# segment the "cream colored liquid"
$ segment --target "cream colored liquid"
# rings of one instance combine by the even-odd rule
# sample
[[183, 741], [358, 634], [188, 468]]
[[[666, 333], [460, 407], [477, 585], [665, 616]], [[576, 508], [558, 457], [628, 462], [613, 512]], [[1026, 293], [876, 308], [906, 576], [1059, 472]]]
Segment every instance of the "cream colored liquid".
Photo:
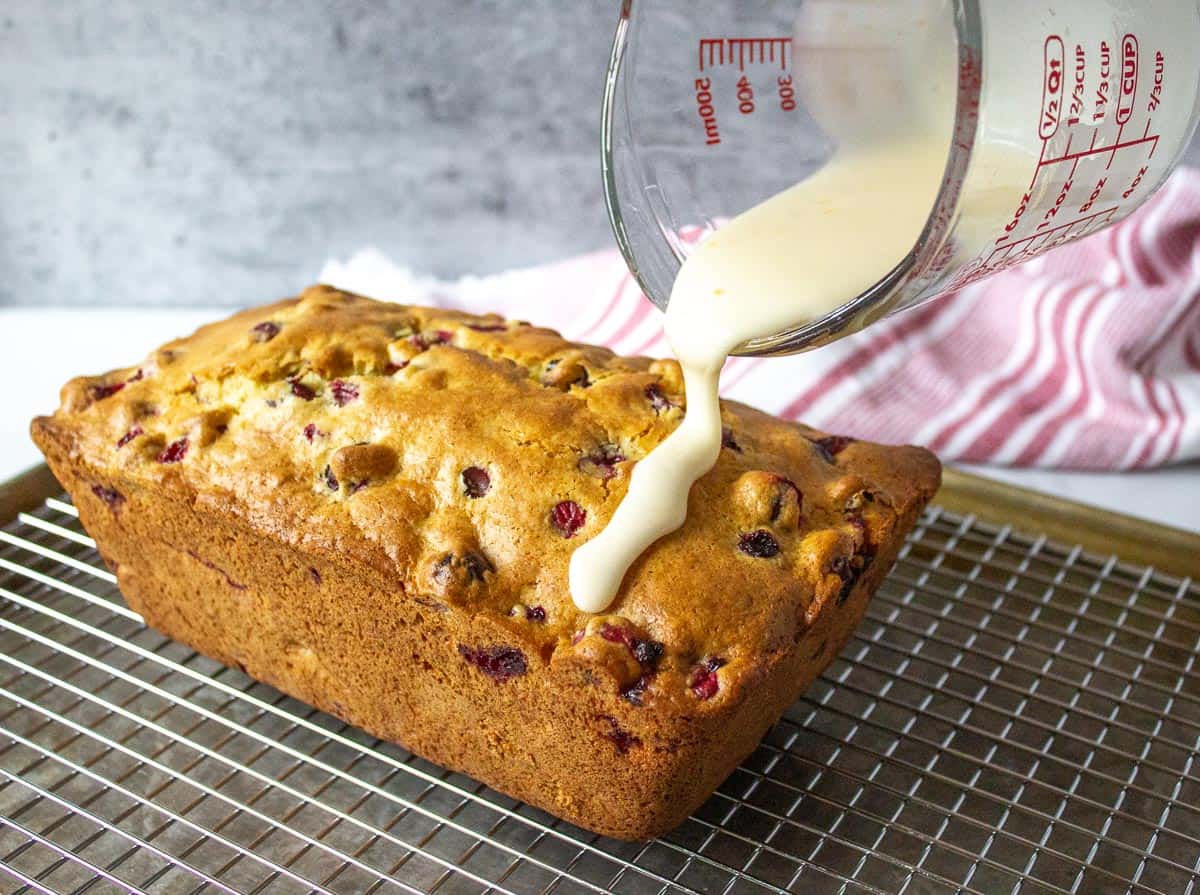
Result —
[[575, 551], [570, 564], [570, 592], [582, 611], [602, 612], [614, 599], [627, 569], [649, 545], [685, 523], [690, 486], [714, 465], [721, 449], [722, 429], [718, 399], [718, 375], [730, 352], [739, 344], [825, 315], [884, 278], [915, 244], [942, 183], [947, 140], [913, 139], [874, 150], [840, 154], [813, 176], [742, 214], [700, 245], [683, 266], [675, 282], [665, 320], [667, 338], [684, 371], [688, 410], [680, 427], [634, 467], [626, 496], [605, 529]]
[[807, 0], [795, 26], [795, 81], [808, 109], [840, 146], [827, 163], [809, 178], [742, 213], [701, 244], [684, 262], [673, 287], [665, 321], [667, 338], [684, 371], [688, 410], [680, 427], [634, 467], [627, 493], [605, 529], [575, 550], [570, 565], [570, 591], [582, 611], [601, 612], [611, 604], [630, 565], [656, 540], [684, 525], [691, 485], [715, 464], [721, 448], [722, 429], [718, 398], [719, 373], [730, 352], [747, 340], [777, 333], [823, 316], [870, 288], [902, 261], [918, 239], [942, 185], [954, 119], [957, 47], [949, 0], [891, 0], [887, 3]]

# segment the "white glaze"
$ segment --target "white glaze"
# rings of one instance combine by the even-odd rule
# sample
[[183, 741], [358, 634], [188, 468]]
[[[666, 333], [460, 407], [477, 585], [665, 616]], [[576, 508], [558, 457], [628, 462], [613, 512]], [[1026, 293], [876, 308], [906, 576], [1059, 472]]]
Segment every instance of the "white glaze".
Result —
[[[685, 523], [690, 486], [716, 463], [723, 439], [717, 388], [720, 371], [730, 352], [747, 340], [772, 334], [823, 316], [874, 285], [899, 263], [918, 239], [941, 187], [953, 123], [953, 93], [956, 53], [950, 15], [922, 18], [906, 14], [889, 23], [845, 19], [843, 4], [811, 3], [810, 19], [797, 25], [798, 58], [813, 66], [798, 83], [810, 92], [808, 107], [841, 143], [831, 158], [809, 178], [742, 213], [698, 246], [684, 263], [673, 286], [665, 321], [666, 336], [684, 372], [688, 411], [680, 427], [634, 467], [626, 495], [604, 530], [576, 549], [571, 559], [569, 581], [573, 601], [582, 611], [601, 612], [611, 604], [629, 567], [648, 546]], [[843, 64], [846, 28], [869, 43], [851, 66]], [[911, 95], [915, 65], [927, 73], [929, 89], [918, 98]], [[945, 0], [908, 0], [915, 7], [945, 10]]]

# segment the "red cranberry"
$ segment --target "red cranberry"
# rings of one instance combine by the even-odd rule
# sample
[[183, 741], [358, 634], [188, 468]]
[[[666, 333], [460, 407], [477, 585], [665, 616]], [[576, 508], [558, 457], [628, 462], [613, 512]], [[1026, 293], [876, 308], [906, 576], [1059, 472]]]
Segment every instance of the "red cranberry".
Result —
[[459, 561], [454, 554], [449, 553], [440, 558], [435, 565], [432, 572], [433, 581], [444, 587], [450, 585], [455, 577], [455, 569], [460, 566], [464, 571], [467, 584], [478, 581], [483, 581], [486, 573], [496, 571], [493, 563], [484, 556], [473, 552], [466, 552]]
[[121, 391], [126, 385], [122, 382], [91, 386], [88, 391], [92, 400], [96, 401], [105, 399]]
[[605, 715], [599, 718], [609, 724], [609, 730], [602, 735], [611, 740], [620, 754], [626, 754], [630, 748], [641, 745], [640, 739], [620, 726], [615, 718], [611, 716]]
[[634, 647], [634, 638], [629, 630], [620, 626], [604, 623], [599, 630], [600, 636], [607, 641], [622, 644], [632, 651]]
[[590, 379], [587, 369], [578, 360], [572, 360], [564, 363], [562, 358], [555, 358], [546, 362], [540, 377], [541, 384], [565, 390], [575, 386], [586, 388], [590, 386]]
[[771, 503], [770, 518], [772, 522], [777, 521], [782, 510], [789, 490], [795, 493], [798, 511], [803, 508], [803, 494], [793, 481], [779, 475], [776, 479], [776, 491]]
[[616, 465], [622, 462], [626, 459], [615, 446], [607, 445], [580, 459], [577, 465], [580, 471], [603, 480], [609, 480], [617, 474]]
[[139, 368], [133, 376], [126, 380], [127, 383], [131, 383], [141, 381], [144, 377], [144, 372], [142, 368]]
[[304, 437], [311, 443], [318, 437], [325, 437], [329, 434], [321, 430], [313, 423], [309, 423], [304, 427], [303, 432]]
[[317, 396], [314, 390], [300, 381], [296, 378], [289, 379], [291, 393], [295, 396], [303, 400], [308, 401], [312, 400]]
[[621, 688], [620, 695], [632, 704], [639, 706], [643, 704], [643, 698], [645, 692], [656, 673], [658, 664], [665, 651], [664, 645], [660, 642], [654, 640], [633, 638], [632, 653], [642, 667], [643, 673], [634, 683]]
[[436, 331], [417, 333], [410, 337], [410, 342], [415, 346], [421, 350], [426, 350], [436, 345], [448, 343], [452, 340], [454, 334], [446, 330], [434, 330]]
[[389, 362], [384, 369], [384, 374], [389, 376], [403, 369], [408, 366], [408, 361], [397, 364], [398, 363]]
[[656, 413], [662, 413], [676, 406], [665, 394], [659, 384], [652, 383], [645, 388], [645, 395]]
[[342, 407], [359, 397], [359, 390], [357, 386], [340, 379], [335, 379], [330, 382], [330, 392], [334, 402], [338, 407]]
[[742, 533], [739, 538], [738, 547], [740, 551], [752, 557], [759, 558], [772, 558], [780, 552], [779, 544], [771, 533], [763, 529]]
[[112, 509], [115, 509], [125, 502], [122, 494], [116, 490], [102, 485], [97, 484], [92, 487], [93, 494]]
[[576, 501], [566, 500], [555, 505], [551, 513], [551, 520], [553, 525], [564, 538], [571, 538], [583, 527], [586, 521], [586, 512]]
[[600, 626], [599, 633], [602, 638], [610, 642], [623, 644], [633, 655], [642, 667], [644, 671], [653, 672], [665, 651], [665, 647], [661, 642], [650, 639], [643, 639], [635, 637], [629, 629], [622, 626], [605, 623]]
[[463, 557], [462, 564], [466, 571], [469, 582], [480, 581], [484, 580], [485, 573], [496, 571], [494, 564], [486, 557], [478, 553], [468, 552]]
[[850, 557], [842, 556], [835, 557], [830, 565], [830, 571], [838, 576], [843, 582], [837, 598], [837, 604], [841, 605], [848, 599], [856, 583], [861, 576], [871, 565], [875, 557], [875, 547], [865, 544], [857, 553]]
[[719, 680], [717, 671], [726, 664], [726, 660], [719, 657], [711, 656], [704, 659], [694, 668], [689, 679], [689, 687], [694, 695], [698, 698], [704, 700], [712, 698], [719, 691]]
[[636, 639], [634, 643], [633, 652], [635, 657], [644, 668], [654, 671], [665, 650], [664, 646], [660, 641]]
[[817, 447], [818, 451], [827, 462], [834, 463], [834, 457], [845, 449], [850, 444], [857, 440], [847, 436], [831, 435], [813, 440], [813, 444]]
[[118, 449], [122, 448], [136, 438], [144, 433], [142, 427], [138, 425], [134, 425], [115, 443]]
[[541, 605], [525, 608], [525, 616], [527, 620], [539, 623], [545, 623], [547, 616], [545, 610]]
[[649, 673], [641, 676], [633, 683], [622, 687], [619, 692], [622, 698], [634, 705], [639, 706], [643, 705], [644, 695], [654, 675]]
[[719, 680], [717, 675], [702, 671], [693, 676], [691, 684], [691, 690], [698, 698], [706, 700], [715, 696], [719, 688]]
[[460, 643], [457, 647], [460, 656], [470, 664], [476, 667], [485, 674], [500, 683], [527, 673], [527, 664], [524, 654], [517, 648], [501, 645], [497, 645], [481, 648], [476, 648]]
[[742, 449], [738, 444], [734, 438], [731, 427], [723, 427], [722, 432], [722, 446], [738, 453], [742, 453]]
[[837, 556], [831, 561], [830, 570], [842, 580], [842, 587], [837, 599], [839, 605], [847, 599], [853, 587], [857, 574], [852, 568], [849, 559], [844, 556]]
[[251, 331], [253, 339], [257, 342], [262, 343], [268, 342], [278, 335], [280, 328], [279, 324], [272, 321], [264, 321], [252, 327]]
[[491, 484], [489, 472], [482, 468], [473, 466], [462, 470], [461, 478], [466, 496], [470, 498], [475, 499], [485, 496], [489, 492]]
[[182, 461], [187, 453], [189, 445], [189, 441], [187, 437], [183, 437], [169, 444], [158, 454], [157, 459], [159, 463], [176, 463]]
[[323, 478], [330, 491], [337, 491], [339, 488], [339, 483], [330, 466], [328, 464], [323, 471]]

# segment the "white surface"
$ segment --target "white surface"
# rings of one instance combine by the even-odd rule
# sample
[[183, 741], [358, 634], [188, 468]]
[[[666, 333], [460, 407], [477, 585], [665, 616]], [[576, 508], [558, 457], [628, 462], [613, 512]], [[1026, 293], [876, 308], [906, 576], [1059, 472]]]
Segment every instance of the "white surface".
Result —
[[164, 341], [193, 331], [199, 325], [229, 315], [229, 309], [122, 310], [34, 309], [0, 308], [0, 379], [7, 397], [0, 421], [0, 482], [41, 461], [41, 456], [29, 437], [29, 421], [35, 416], [51, 413], [58, 405], [58, 391], [67, 380], [76, 375], [101, 373], [113, 368], [132, 365]]
[[[4, 411], [0, 418], [0, 482], [41, 461], [40, 455], [28, 437], [28, 424], [33, 416], [50, 412], [57, 406], [59, 387], [72, 376], [133, 364], [161, 342], [190, 332], [201, 324], [228, 315], [228, 309], [128, 310], [68, 310], [0, 309], [0, 379], [5, 394]], [[1044, 470], [969, 469], [1017, 484], [1194, 531], [1200, 531], [1200, 464], [1136, 473], [1091, 473]]]

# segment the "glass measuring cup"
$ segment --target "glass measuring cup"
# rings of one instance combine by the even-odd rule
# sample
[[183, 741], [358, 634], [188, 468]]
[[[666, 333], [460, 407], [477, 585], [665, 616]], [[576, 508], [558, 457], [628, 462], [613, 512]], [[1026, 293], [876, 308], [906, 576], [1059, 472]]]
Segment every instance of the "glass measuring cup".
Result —
[[956, 289], [1119, 221], [1150, 197], [1173, 169], [1195, 128], [1200, 100], [1200, 7], [1194, 0], [895, 0], [746, 0], [730, 2], [624, 0], [606, 82], [602, 135], [606, 202], [617, 243], [644, 293], [665, 310], [678, 269], [697, 241], [720, 224], [821, 169], [846, 141], [884, 143], [914, 116], [945, 117], [946, 172], [919, 237], [885, 277], [825, 316], [741, 345], [738, 354], [788, 354], [819, 345], [889, 314]]

